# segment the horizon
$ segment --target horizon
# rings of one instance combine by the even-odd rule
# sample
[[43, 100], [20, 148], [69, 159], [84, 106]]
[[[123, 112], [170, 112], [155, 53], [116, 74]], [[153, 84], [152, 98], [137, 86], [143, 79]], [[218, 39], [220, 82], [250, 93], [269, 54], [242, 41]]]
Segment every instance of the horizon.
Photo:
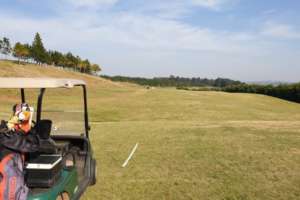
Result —
[[299, 60], [300, 54], [300, 15], [298, 11], [300, 7], [300, 2], [289, 0], [284, 2], [277, 0], [273, 1], [219, 0], [188, 0], [184, 2], [177, 0], [153, 1], [149, 2], [133, 0], [124, 1], [114, 0], [61, 0], [48, 0], [41, 2], [34, 0], [3, 0], [0, 9], [0, 37], [9, 37], [13, 43], [18, 41], [27, 43], [31, 43], [36, 32], [40, 33], [46, 48], [61, 51], [65, 53], [70, 52], [84, 57], [103, 66], [102, 74], [152, 78], [150, 77], [167, 77], [171, 74], [182, 77], [198, 77], [213, 78], [222, 77], [245, 82], [299, 82], [300, 66]]

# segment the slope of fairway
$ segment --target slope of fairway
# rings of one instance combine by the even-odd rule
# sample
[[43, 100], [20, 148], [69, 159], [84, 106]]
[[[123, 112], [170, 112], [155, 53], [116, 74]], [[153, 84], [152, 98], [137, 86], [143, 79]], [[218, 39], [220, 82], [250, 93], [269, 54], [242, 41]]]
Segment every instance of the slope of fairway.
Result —
[[42, 77], [63, 78], [67, 78], [80, 79], [84, 80], [90, 85], [99, 84], [97, 85], [104, 87], [104, 86], [119, 85], [115, 83], [98, 77], [92, 76], [85, 74], [74, 72], [51, 66], [45, 66], [47, 65], [40, 66], [32, 64], [17, 64], [16, 62], [6, 61], [0, 60], [0, 76], [3, 77]]
[[[35, 76], [72, 77], [86, 80], [89, 85], [89, 107], [92, 129], [91, 137], [95, 154], [98, 164], [98, 181], [97, 185], [88, 189], [82, 199], [182, 199], [249, 200], [255, 199], [268, 200], [300, 199], [300, 105], [267, 96], [250, 94], [234, 94], [219, 92], [197, 92], [177, 90], [171, 88], [163, 89], [159, 88], [149, 89], [129, 84], [115, 83], [98, 78], [65, 71], [49, 67], [45, 68], [38, 66], [2, 66], [0, 61], [0, 76]], [[69, 95], [61, 95], [55, 98], [50, 98], [49, 103], [58, 107], [72, 107], [76, 93]], [[1, 108], [5, 105], [11, 105], [16, 99], [13, 92], [9, 92], [4, 97], [0, 95]], [[138, 142], [139, 146], [126, 168], [121, 167], [133, 147]]]

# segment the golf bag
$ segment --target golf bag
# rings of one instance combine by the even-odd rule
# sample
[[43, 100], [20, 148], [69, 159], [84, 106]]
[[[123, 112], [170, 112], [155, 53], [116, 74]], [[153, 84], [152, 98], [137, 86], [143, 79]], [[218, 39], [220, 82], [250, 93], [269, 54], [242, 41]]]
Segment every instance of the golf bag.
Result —
[[0, 163], [0, 200], [26, 200], [28, 195], [28, 189], [25, 184], [24, 182], [23, 159], [20, 153], [10, 153], [3, 158]]
[[6, 122], [2, 121], [0, 125], [0, 188], [0, 200], [26, 200], [28, 193], [28, 189], [24, 181], [24, 153], [33, 152], [37, 151], [39, 146], [39, 138], [35, 134], [31, 133], [25, 134], [22, 130], [16, 131], [9, 130], [7, 126], [6, 127]]

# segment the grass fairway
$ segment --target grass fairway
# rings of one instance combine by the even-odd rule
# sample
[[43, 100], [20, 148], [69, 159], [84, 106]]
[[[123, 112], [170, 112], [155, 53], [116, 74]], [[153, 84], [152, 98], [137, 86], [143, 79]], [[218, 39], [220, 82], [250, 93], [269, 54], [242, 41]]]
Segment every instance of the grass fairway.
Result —
[[[194, 199], [231, 200], [275, 200], [300, 199], [300, 105], [266, 96], [250, 94], [231, 94], [219, 92], [197, 92], [157, 88], [148, 90], [135, 85], [114, 83], [105, 80], [54, 69], [50, 67], [44, 68], [33, 66], [19, 66], [5, 62], [0, 62], [0, 76], [32, 76], [70, 77], [87, 80], [89, 87], [89, 107], [91, 119], [92, 131], [91, 136], [96, 159], [98, 163], [98, 181], [97, 185], [88, 189], [83, 198], [86, 200], [103, 199]], [[50, 104], [61, 106], [71, 106], [76, 92], [68, 96], [61, 95], [57, 98], [48, 100]], [[0, 110], [16, 101], [14, 92], [10, 92], [3, 97], [3, 92], [0, 96]], [[133, 147], [138, 141], [139, 147], [125, 169], [121, 167]]]

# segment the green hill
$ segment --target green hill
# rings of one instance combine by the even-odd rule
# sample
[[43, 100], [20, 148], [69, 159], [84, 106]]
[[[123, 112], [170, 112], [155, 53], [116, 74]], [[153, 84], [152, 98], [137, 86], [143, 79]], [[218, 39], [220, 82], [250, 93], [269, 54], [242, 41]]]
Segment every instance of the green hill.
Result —
[[[149, 89], [131, 84], [112, 82], [99, 78], [66, 71], [52, 67], [44, 67], [32, 65], [21, 65], [0, 61], [0, 76], [53, 77], [67, 77], [83, 79], [89, 84], [89, 107], [91, 118], [92, 131], [91, 135], [96, 158], [99, 164], [98, 184], [87, 191], [83, 199], [207, 199], [246, 200], [259, 199], [263, 200], [294, 199], [300, 199], [300, 105], [286, 101], [262, 95], [248, 94], [234, 94], [219, 92], [201, 92], [185, 91], [168, 88], [157, 88]], [[0, 96], [1, 107], [17, 100], [13, 97], [16, 93], [3, 91]], [[73, 96], [62, 96], [58, 100], [48, 101], [56, 105], [60, 103], [67, 107], [73, 100]], [[121, 167], [133, 147], [138, 142], [140, 146], [126, 168]]]

